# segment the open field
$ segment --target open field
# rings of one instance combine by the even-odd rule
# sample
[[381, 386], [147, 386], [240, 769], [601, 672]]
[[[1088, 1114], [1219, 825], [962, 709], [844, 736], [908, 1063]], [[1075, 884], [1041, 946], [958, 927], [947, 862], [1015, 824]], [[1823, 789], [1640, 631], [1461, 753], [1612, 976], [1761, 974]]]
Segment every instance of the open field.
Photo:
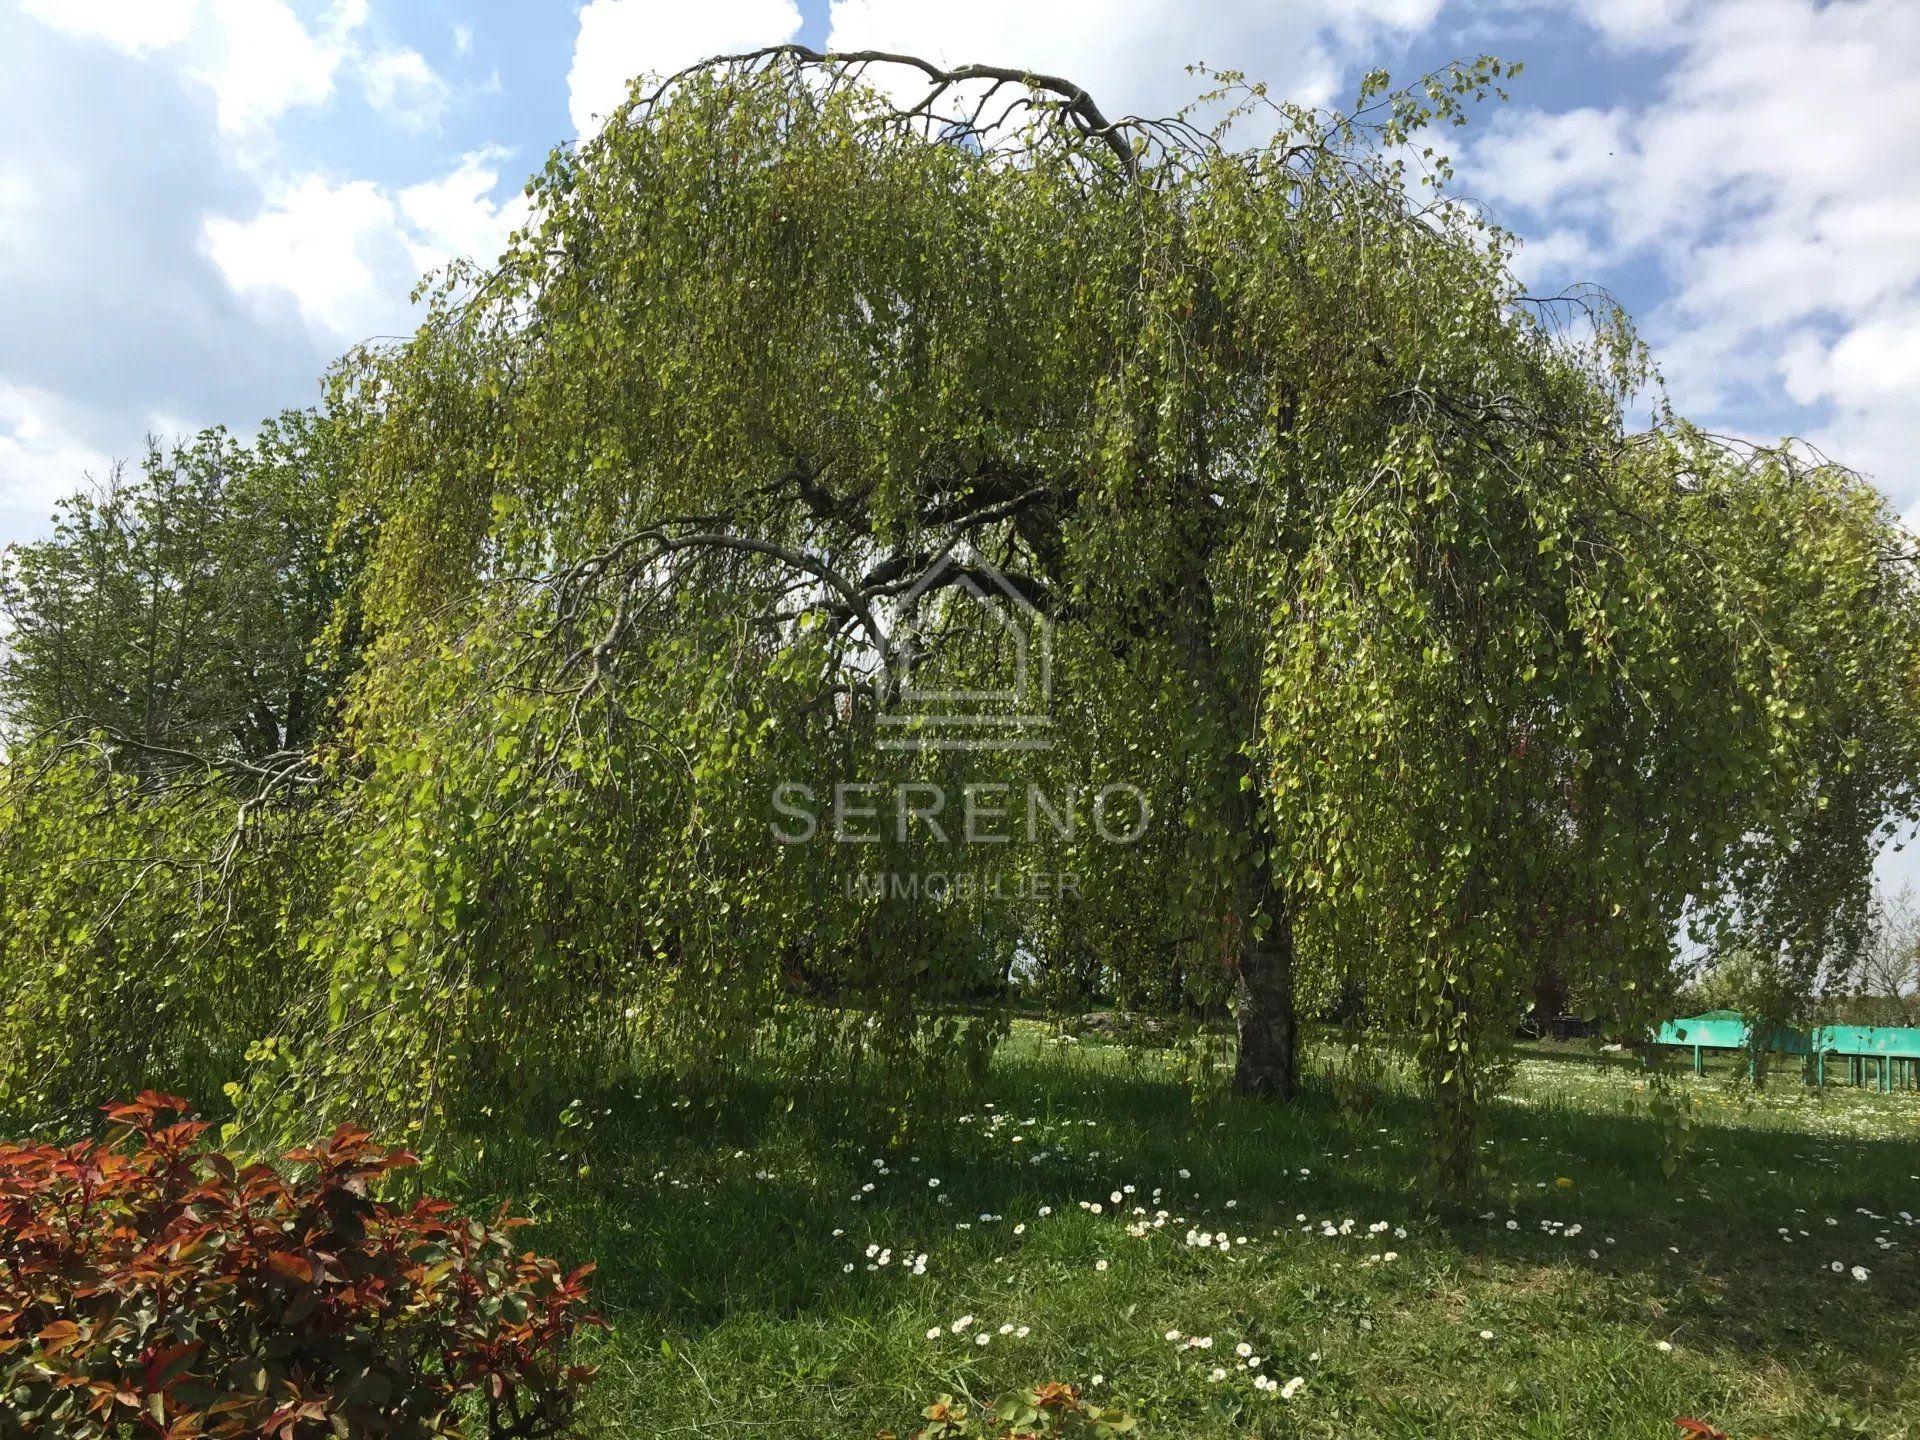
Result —
[[[537, 1154], [496, 1138], [455, 1165], [467, 1200], [535, 1196], [537, 1246], [566, 1260], [597, 1260], [596, 1294], [614, 1329], [589, 1345], [603, 1369], [593, 1417], [618, 1435], [851, 1437], [901, 1429], [940, 1391], [980, 1399], [1043, 1378], [1075, 1381], [1137, 1415], [1147, 1436], [1674, 1437], [1676, 1417], [1695, 1416], [1734, 1437], [1920, 1436], [1920, 1097], [1775, 1084], [1758, 1097], [1720, 1073], [1680, 1082], [1693, 1103], [1693, 1155], [1673, 1181], [1662, 1178], [1660, 1131], [1635, 1068], [1555, 1046], [1527, 1051], [1509, 1098], [1493, 1106], [1485, 1138], [1497, 1168], [1485, 1212], [1446, 1221], [1424, 1213], [1417, 1180], [1424, 1141], [1419, 1111], [1392, 1076], [1373, 1088], [1335, 1082], [1319, 1050], [1308, 1097], [1289, 1109], [1211, 1096], [1194, 1103], [1172, 1056], [1056, 1042], [1021, 1026], [961, 1123], [930, 1127], [896, 1148], [860, 1099], [734, 1098], [708, 1114], [633, 1095], [583, 1097], [586, 1173], [557, 1185]], [[1254, 1380], [1301, 1381], [1288, 1399]]]

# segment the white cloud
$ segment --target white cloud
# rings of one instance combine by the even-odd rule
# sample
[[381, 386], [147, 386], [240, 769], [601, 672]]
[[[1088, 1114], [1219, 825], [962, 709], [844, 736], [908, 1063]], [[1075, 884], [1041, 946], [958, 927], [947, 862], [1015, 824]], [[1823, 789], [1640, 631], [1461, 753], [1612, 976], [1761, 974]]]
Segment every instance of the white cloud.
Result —
[[231, 287], [246, 296], [291, 298], [308, 323], [354, 340], [377, 323], [372, 313], [381, 307], [382, 280], [393, 269], [393, 203], [372, 181], [356, 180], [337, 184], [315, 175], [281, 188], [258, 215], [246, 221], [211, 216], [205, 226], [208, 253]]
[[1920, 394], [1920, 306], [1858, 325], [1831, 346], [1787, 357], [1787, 381], [1790, 392], [1803, 402], [1830, 397], [1858, 401]]
[[411, 325], [407, 296], [419, 274], [469, 247], [489, 255], [526, 202], [493, 203], [496, 153], [444, 161], [452, 171], [413, 192], [367, 179], [313, 176], [314, 160], [290, 160], [278, 126], [289, 113], [353, 93], [398, 124], [429, 124], [446, 90], [422, 59], [387, 44], [365, 0], [0, 0], [0, 53], [16, 64], [0, 94], [0, 131], [16, 142], [0, 148], [0, 292], [8, 295], [8, 324], [0, 327], [0, 542], [41, 529], [51, 501], [153, 431], [170, 433], [220, 421], [243, 427], [262, 414], [313, 399], [320, 370], [345, 342]]
[[[1830, 418], [1806, 438], [1825, 452], [1874, 474], [1884, 484], [1914, 477], [1917, 467], [1915, 451], [1920, 442], [1920, 295], [1902, 307], [1850, 325], [1828, 340], [1806, 332], [1788, 340], [1777, 366], [1786, 393], [1799, 404], [1827, 406]], [[1920, 492], [1910, 485], [1897, 495], [1910, 514], [1920, 509]]]
[[[114, 457], [138, 453], [143, 434], [223, 421], [239, 427], [288, 405], [312, 401], [323, 365], [340, 347], [309, 327], [292, 302], [273, 309], [237, 296], [208, 254], [202, 218], [211, 213], [250, 214], [258, 207], [260, 176], [243, 162], [279, 152], [268, 136], [243, 138], [219, 132], [213, 97], [185, 69], [215, 59], [198, 28], [176, 47], [140, 49], [147, 37], [114, 31], [84, 35], [48, 24], [0, 0], [0, 48], [9, 81], [0, 90], [0, 294], [7, 296], [0, 351], [0, 543], [42, 531], [50, 500]], [[100, 18], [73, 11], [74, 24]]]
[[456, 22], [451, 28], [454, 53], [458, 56], [464, 56], [471, 50], [473, 39], [473, 29], [467, 24]]
[[1485, 135], [1476, 143], [1463, 171], [1468, 188], [1479, 197], [1499, 204], [1519, 204], [1534, 210], [1587, 219], [1604, 217], [1612, 204], [1612, 189], [1618, 182], [1633, 154], [1625, 133], [1629, 118], [1624, 111], [1584, 108], [1547, 115], [1515, 111], [1497, 112]]
[[0, 522], [12, 527], [45, 521], [57, 499], [69, 493], [89, 474], [103, 479], [112, 466], [110, 460], [72, 436], [63, 421], [63, 402], [49, 393], [0, 381]]
[[1913, 81], [1912, 57], [1920, 54], [1920, 7], [1906, 0], [1819, 4], [1811, 0], [1697, 0], [1687, 3], [1582, 2], [1608, 38], [1661, 54], [1667, 78], [1658, 98], [1646, 108], [1506, 114], [1474, 149], [1463, 172], [1473, 193], [1531, 214], [1532, 223], [1504, 217], [1566, 250], [1570, 233], [1588, 237], [1587, 264], [1656, 266], [1668, 296], [1643, 319], [1679, 404], [1720, 428], [1768, 431], [1799, 424], [1827, 452], [1874, 475], [1900, 507], [1920, 500], [1920, 340], [1920, 218], [1920, 168], [1905, 158], [1903, 138], [1920, 132], [1920, 86]]
[[134, 54], [175, 46], [185, 41], [194, 28], [200, 0], [22, 0], [23, 13], [67, 34], [83, 38], [101, 40], [125, 52]]
[[215, 95], [220, 128], [225, 132], [254, 131], [292, 108], [323, 103], [333, 94], [335, 73], [347, 55], [340, 38], [311, 33], [283, 0], [210, 0], [202, 54], [189, 63], [188, 73], [208, 86]]
[[498, 204], [490, 198], [500, 179], [500, 165], [509, 157], [504, 150], [490, 149], [467, 154], [452, 173], [440, 179], [404, 188], [397, 196], [398, 211], [411, 232], [414, 253], [422, 271], [457, 257], [470, 257], [485, 263], [500, 254], [509, 233], [525, 223], [531, 206], [523, 191]]
[[1697, 0], [1575, 0], [1575, 7], [1585, 19], [1610, 40], [1622, 46], [1645, 46], [1672, 42], [1689, 14], [1698, 8]]
[[1525, 240], [1513, 263], [1515, 271], [1529, 287], [1546, 293], [1584, 280], [1605, 258], [1591, 232], [1576, 228], [1562, 227]]
[[709, 56], [789, 41], [799, 32], [802, 17], [794, 0], [706, 0], [697, 4], [666, 3], [662, 0], [590, 0], [583, 8], [568, 82], [570, 115], [580, 136], [592, 134], [625, 99], [631, 78], [642, 73], [669, 74]]
[[330, 101], [342, 71], [359, 73], [369, 104], [409, 126], [431, 125], [446, 97], [446, 86], [416, 51], [372, 46], [360, 39], [369, 22], [368, 0], [335, 0], [310, 27], [286, 0], [24, 0], [25, 14], [69, 36], [102, 41], [130, 55], [166, 54], [213, 94], [220, 129], [227, 134], [257, 136], [287, 111]]
[[368, 58], [361, 67], [361, 80], [369, 106], [387, 115], [407, 129], [428, 130], [438, 123], [449, 96], [448, 86], [418, 51], [404, 48], [379, 51]]
[[407, 296], [419, 275], [462, 255], [488, 261], [502, 250], [507, 233], [526, 218], [527, 202], [522, 194], [500, 204], [491, 199], [505, 152], [489, 150], [468, 155], [444, 178], [394, 191], [367, 180], [336, 181], [313, 174], [279, 187], [251, 220], [210, 216], [203, 229], [207, 253], [234, 291], [267, 308], [293, 306], [309, 327], [336, 344], [404, 331], [414, 322]]

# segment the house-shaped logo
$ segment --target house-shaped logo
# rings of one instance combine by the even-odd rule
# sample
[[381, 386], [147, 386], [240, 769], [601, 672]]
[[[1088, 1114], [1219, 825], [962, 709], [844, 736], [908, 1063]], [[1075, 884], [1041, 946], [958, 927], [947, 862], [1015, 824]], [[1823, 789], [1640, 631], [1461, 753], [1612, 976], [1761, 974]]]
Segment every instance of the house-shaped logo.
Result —
[[1050, 713], [1053, 648], [1051, 624], [1022, 588], [991, 564], [948, 554], [926, 571], [898, 601], [900, 615], [916, 618], [946, 606], [971, 606], [969, 614], [948, 617], [967, 623], [954, 627], [976, 645], [987, 643], [1000, 661], [991, 688], [944, 689], [920, 662], [929, 653], [921, 632], [910, 630], [894, 649], [890, 679], [896, 704], [880, 713], [880, 748], [916, 750], [1044, 750], [1052, 747]]

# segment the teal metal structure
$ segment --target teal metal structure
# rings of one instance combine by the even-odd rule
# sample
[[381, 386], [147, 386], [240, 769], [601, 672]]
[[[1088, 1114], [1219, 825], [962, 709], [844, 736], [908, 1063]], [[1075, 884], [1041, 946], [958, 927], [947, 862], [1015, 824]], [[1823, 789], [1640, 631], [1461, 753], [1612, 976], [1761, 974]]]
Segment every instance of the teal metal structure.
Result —
[[[1718, 1011], [1664, 1022], [1655, 1033], [1654, 1043], [1692, 1049], [1695, 1074], [1704, 1074], [1704, 1052], [1708, 1050], [1748, 1051], [1751, 1047], [1751, 1027], [1739, 1012]], [[1768, 1039], [1766, 1047], [1770, 1052], [1803, 1056], [1809, 1053], [1808, 1037], [1791, 1030], [1777, 1028]]]
[[1920, 1028], [1894, 1027], [1825, 1026], [1816, 1028], [1811, 1035], [1817, 1083], [1825, 1084], [1825, 1066], [1828, 1055], [1847, 1060], [1849, 1084], [1866, 1084], [1870, 1062], [1876, 1086], [1884, 1094], [1897, 1087], [1905, 1089], [1920, 1087]]
[[[1766, 1047], [1769, 1051], [1812, 1058], [1812, 1080], [1824, 1086], [1828, 1058], [1846, 1060], [1848, 1084], [1869, 1084], [1886, 1094], [1895, 1088], [1920, 1089], [1920, 1028], [1828, 1025], [1803, 1033], [1785, 1029], [1775, 1030]], [[1654, 1033], [1653, 1043], [1692, 1049], [1695, 1074], [1704, 1074], [1704, 1053], [1711, 1050], [1738, 1051], [1751, 1049], [1750, 1025], [1738, 1012], [1718, 1011], [1664, 1022]]]

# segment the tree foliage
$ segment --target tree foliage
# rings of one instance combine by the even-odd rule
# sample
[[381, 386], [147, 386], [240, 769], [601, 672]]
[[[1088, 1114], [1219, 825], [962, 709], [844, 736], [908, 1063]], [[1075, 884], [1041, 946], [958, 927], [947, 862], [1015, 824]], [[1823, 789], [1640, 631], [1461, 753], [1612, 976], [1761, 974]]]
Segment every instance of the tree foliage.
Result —
[[347, 468], [341, 438], [325, 416], [292, 411], [266, 423], [248, 445], [215, 428], [166, 450], [154, 440], [138, 473], [118, 466], [98, 485], [62, 500], [48, 539], [9, 547], [0, 563], [0, 607], [9, 637], [0, 671], [0, 712], [18, 735], [82, 726], [108, 731], [136, 745], [252, 759], [308, 748], [325, 732], [333, 699], [354, 658], [351, 640], [322, 655], [315, 642], [336, 621], [351, 636], [351, 617], [341, 613], [354, 566], [354, 543], [334, 543], [335, 520]]
[[308, 988], [296, 945], [318, 896], [334, 803], [316, 748], [332, 730], [343, 679], [354, 668], [359, 633], [351, 591], [360, 540], [338, 505], [348, 472], [344, 436], [326, 415], [291, 412], [268, 422], [247, 445], [216, 428], [166, 450], [154, 442], [139, 473], [122, 470], [63, 501], [48, 539], [9, 548], [0, 564], [0, 603], [9, 629], [0, 672], [0, 720], [10, 741], [0, 783], [0, 1106], [41, 1122], [89, 1114], [105, 1096], [156, 1086], [215, 1094], [239, 1076], [249, 1045], [280, 1030], [287, 999]]
[[315, 772], [299, 758], [271, 770], [244, 764], [168, 763], [158, 774], [123, 764], [118, 741], [98, 732], [67, 739], [52, 737], [12, 751], [0, 771], [0, 997], [0, 1113], [16, 1121], [68, 1122], [94, 1111], [100, 1096], [160, 1082], [217, 1093], [240, 1074], [249, 1046], [280, 1029], [288, 999], [308, 986], [296, 939], [312, 921], [326, 846]]

